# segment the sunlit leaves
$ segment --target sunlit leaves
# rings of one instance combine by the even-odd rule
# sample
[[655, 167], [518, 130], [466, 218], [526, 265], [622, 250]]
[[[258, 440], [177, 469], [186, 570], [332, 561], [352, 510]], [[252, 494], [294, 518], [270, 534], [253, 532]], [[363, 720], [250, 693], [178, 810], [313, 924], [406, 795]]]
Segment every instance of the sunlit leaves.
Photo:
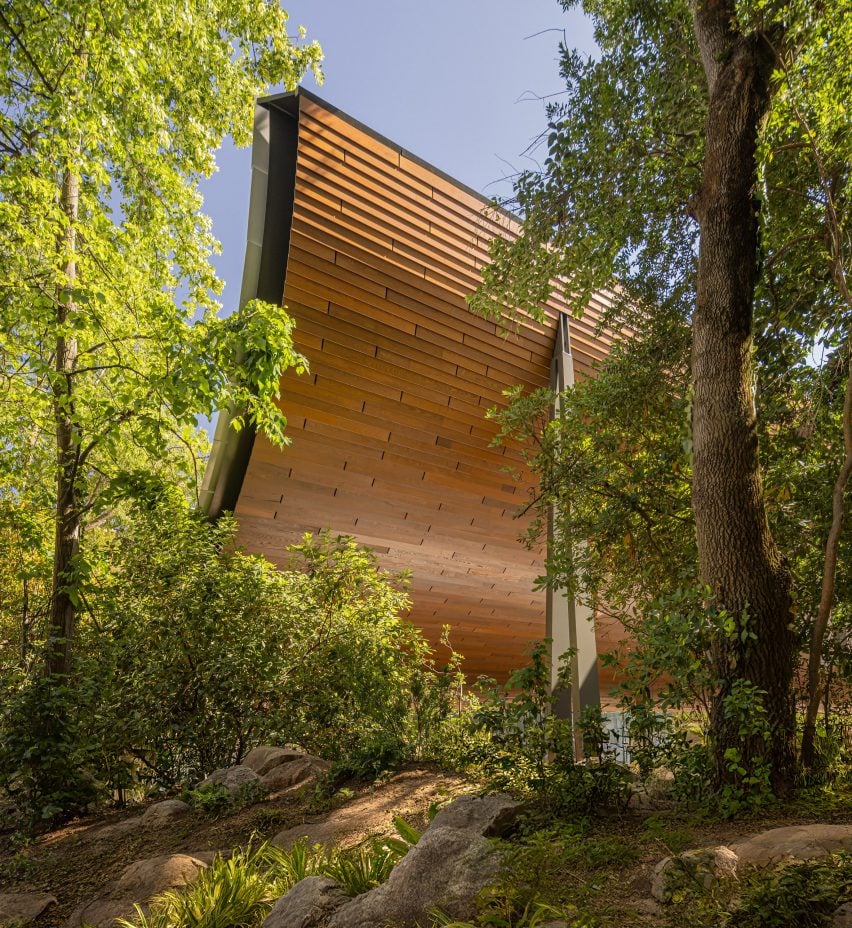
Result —
[[[283, 308], [255, 303], [224, 320], [219, 320], [221, 286], [209, 257], [218, 249], [197, 184], [215, 170], [215, 151], [229, 133], [240, 145], [250, 142], [255, 99], [273, 82], [293, 88], [306, 69], [318, 69], [322, 54], [315, 43], [289, 39], [287, 13], [273, 0], [193, 0], [189, 3], [64, 0], [47, 6], [27, 0], [13, 0], [3, 6], [0, 24], [0, 438], [3, 444], [0, 497], [9, 512], [44, 522], [42, 545], [51, 545], [49, 523], [55, 492], [54, 412], [68, 416], [77, 437], [73, 495], [86, 523], [107, 518], [116, 498], [148, 484], [138, 478], [143, 471], [194, 491], [207, 440], [195, 421], [220, 409], [238, 408], [280, 445], [285, 422], [276, 403], [281, 372], [305, 362], [293, 351], [290, 320]], [[66, 235], [70, 220], [60, 198], [61, 181], [68, 173], [80, 178], [80, 205], [73, 238]], [[57, 338], [75, 339], [77, 358], [73, 371], [54, 371]], [[73, 259], [73, 281], [66, 270]]]

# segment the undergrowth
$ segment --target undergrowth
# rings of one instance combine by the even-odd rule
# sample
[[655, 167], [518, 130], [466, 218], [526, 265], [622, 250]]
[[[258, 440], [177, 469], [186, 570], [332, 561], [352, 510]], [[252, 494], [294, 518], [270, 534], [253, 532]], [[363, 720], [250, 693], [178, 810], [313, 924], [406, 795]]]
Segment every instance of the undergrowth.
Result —
[[147, 912], [137, 905], [134, 918], [118, 920], [118, 928], [257, 928], [269, 912], [274, 902], [307, 876], [323, 876], [333, 879], [351, 896], [359, 895], [377, 887], [386, 881], [397, 863], [419, 839], [420, 833], [399, 816], [394, 821], [398, 836], [368, 841], [353, 848], [327, 848], [301, 841], [286, 850], [268, 843], [237, 850], [227, 859], [217, 855], [210, 867], [200, 873], [197, 880], [185, 890], [169, 890], [155, 898]]

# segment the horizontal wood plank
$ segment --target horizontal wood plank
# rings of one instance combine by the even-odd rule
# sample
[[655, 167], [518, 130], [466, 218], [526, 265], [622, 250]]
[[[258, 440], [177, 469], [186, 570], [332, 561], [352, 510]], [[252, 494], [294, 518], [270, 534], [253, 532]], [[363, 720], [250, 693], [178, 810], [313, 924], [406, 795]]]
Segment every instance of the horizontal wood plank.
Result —
[[[317, 102], [302, 95], [294, 209], [284, 299], [296, 323], [295, 342], [310, 360], [310, 372], [299, 378], [289, 372], [282, 381], [282, 408], [288, 416], [291, 446], [280, 451], [258, 436], [237, 508], [241, 544], [286, 565], [288, 546], [325, 527], [373, 548], [388, 571], [411, 570], [409, 619], [422, 628], [437, 649], [442, 627], [450, 623], [452, 644], [468, 656], [464, 666], [471, 679], [482, 673], [505, 679], [510, 669], [522, 665], [530, 643], [544, 635], [544, 593], [533, 588], [544, 569], [542, 550], [528, 550], [517, 540], [531, 522], [532, 514], [516, 517], [534, 489], [518, 445], [490, 447], [499, 428], [484, 415], [491, 406], [505, 406], [504, 390], [518, 383], [529, 389], [548, 386], [556, 317], [572, 310], [571, 297], [557, 291], [547, 305], [543, 323], [522, 317], [507, 336], [498, 324], [470, 313], [465, 299], [477, 286], [494, 236], [516, 237], [520, 225], [477, 196]], [[577, 377], [590, 376], [611, 347], [612, 335], [597, 328], [610, 298], [604, 294], [570, 325]], [[607, 639], [621, 633], [609, 623]]]

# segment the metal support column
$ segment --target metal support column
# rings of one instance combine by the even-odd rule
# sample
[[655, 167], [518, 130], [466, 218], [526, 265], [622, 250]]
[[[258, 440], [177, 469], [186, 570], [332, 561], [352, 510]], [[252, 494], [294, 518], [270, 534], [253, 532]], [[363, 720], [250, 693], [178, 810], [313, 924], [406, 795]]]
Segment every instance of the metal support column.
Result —
[[[548, 588], [546, 596], [546, 633], [551, 642], [551, 673], [555, 699], [554, 710], [558, 717], [578, 721], [585, 707], [600, 704], [596, 643], [593, 613], [589, 606], [568, 595], [565, 591]], [[551, 385], [557, 395], [552, 413], [554, 419], [560, 415], [560, 395], [566, 389], [574, 385], [574, 369], [570, 346], [569, 321], [567, 315], [560, 315], [557, 326], [556, 340], [551, 368]], [[558, 657], [570, 648], [574, 651], [571, 666], [571, 689], [560, 688], [557, 678]], [[548, 548], [557, 541], [555, 512], [551, 510], [548, 521]], [[575, 735], [575, 757], [580, 760], [582, 754], [582, 738]]]

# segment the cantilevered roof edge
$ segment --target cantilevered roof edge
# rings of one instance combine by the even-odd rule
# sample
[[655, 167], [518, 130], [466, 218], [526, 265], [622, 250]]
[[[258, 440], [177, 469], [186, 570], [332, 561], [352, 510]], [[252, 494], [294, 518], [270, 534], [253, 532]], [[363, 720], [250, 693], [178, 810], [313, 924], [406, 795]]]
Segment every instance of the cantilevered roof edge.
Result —
[[[281, 306], [287, 265], [295, 194], [299, 115], [281, 110], [274, 113], [258, 102], [255, 107], [250, 194], [246, 247], [238, 312], [255, 298]], [[235, 511], [256, 436], [256, 428], [246, 420], [238, 431], [233, 425], [234, 419], [244, 411], [233, 408], [220, 411], [199, 499], [199, 509], [213, 520], [226, 511]]]
[[[255, 298], [278, 304], [282, 304], [295, 195], [301, 96], [314, 103], [482, 204], [483, 208], [495, 211], [511, 222], [520, 225], [522, 220], [509, 210], [304, 88], [300, 87], [295, 90], [259, 98], [256, 103], [252, 156], [252, 172], [246, 248], [239, 309]], [[235, 510], [249, 464], [256, 436], [256, 429], [246, 421], [239, 431], [231, 425], [243, 410], [229, 409], [220, 412], [199, 498], [199, 508], [212, 520], [226, 512]]]
[[298, 115], [298, 98], [303, 97], [320, 106], [358, 130], [391, 149], [407, 159], [481, 202], [484, 206], [495, 210], [514, 223], [522, 224], [522, 218], [487, 196], [397, 143], [314, 93], [301, 86], [294, 90], [259, 98], [258, 105], [278, 108], [291, 115]]

